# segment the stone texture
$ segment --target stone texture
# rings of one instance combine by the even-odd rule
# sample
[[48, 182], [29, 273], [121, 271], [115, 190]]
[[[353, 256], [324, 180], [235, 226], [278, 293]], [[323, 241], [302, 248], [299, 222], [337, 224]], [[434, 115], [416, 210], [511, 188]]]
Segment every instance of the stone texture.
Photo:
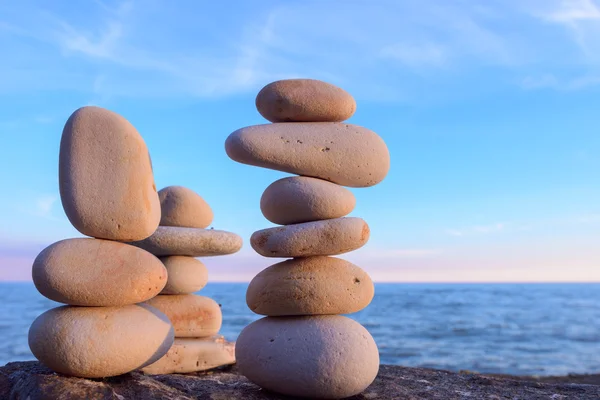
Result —
[[131, 124], [123, 117], [111, 111], [93, 106], [77, 109], [69, 118], [63, 130], [60, 146], [59, 165], [59, 183], [61, 199], [66, 215], [74, 227], [84, 235], [100, 238], [123, 241], [141, 240], [151, 235], [159, 224], [160, 218], [160, 205], [154, 181], [148, 150], [142, 138]]
[[261, 315], [276, 316], [338, 314], [349, 314], [359, 311], [367, 306], [371, 301], [374, 295], [374, 284], [366, 272], [349, 262], [341, 259], [330, 257], [309, 257], [289, 260], [273, 265], [265, 269], [253, 278], [247, 290], [246, 299], [249, 308], [254, 312]]
[[173, 328], [165, 315], [157, 310], [144, 304], [119, 307], [82, 307], [64, 306], [52, 309], [39, 316], [33, 323], [29, 331], [29, 347], [37, 359], [50, 368], [62, 374], [89, 378], [97, 378], [120, 375], [137, 369], [154, 362], [163, 356], [173, 344], [174, 336]]
[[280, 123], [252, 126], [240, 129], [230, 134], [225, 143], [226, 152], [232, 160], [245, 164], [301, 175], [324, 179], [344, 186], [357, 187], [367, 187], [375, 185], [384, 179], [390, 167], [390, 155], [384, 141], [375, 133], [363, 127], [341, 123], [313, 122], [315, 123]]
[[266, 257], [304, 257], [324, 255], [337, 255], [355, 250], [367, 243], [371, 232], [365, 221], [359, 218], [347, 217], [342, 218], [311, 222], [264, 229], [253, 233], [250, 240], [252, 248], [258, 253]]
[[140, 248], [117, 242], [99, 239], [78, 238], [59, 241], [44, 249], [35, 259], [32, 269], [32, 277], [37, 290], [46, 297], [57, 302], [81, 306], [121, 306], [146, 301], [161, 292], [167, 281], [167, 271], [158, 258]]
[[310, 317], [266, 317], [249, 324], [239, 335], [236, 346], [236, 358], [239, 371], [251, 381], [264, 388], [285, 395], [314, 398], [339, 399], [359, 394], [371, 384], [377, 375], [379, 364], [379, 354], [376, 344], [367, 330], [354, 320], [341, 316], [312, 316]]
[[212, 223], [214, 215], [212, 210], [203, 198], [190, 189], [182, 186], [169, 186], [160, 190], [158, 194], [161, 206], [161, 216], [160, 225], [165, 226], [174, 226], [196, 228], [206, 228]]
[[354, 209], [356, 202], [354, 195], [350, 191], [343, 187], [321, 179], [301, 176], [283, 178], [276, 181], [267, 187], [260, 200], [260, 207], [263, 214], [268, 220], [276, 224], [284, 225], [344, 217]]
[[184, 295], [160, 295], [146, 302], [162, 312], [169, 318], [175, 330], [175, 337], [193, 337], [195, 338], [212, 336], [217, 334], [222, 324], [222, 314], [219, 304], [210, 298], [202, 296], [190, 294]]
[[160, 259], [168, 272], [168, 282], [160, 294], [187, 294], [196, 292], [202, 289], [208, 283], [208, 271], [205, 265], [200, 261], [192, 257], [182, 256], [161, 257]]
[[[205, 399], [232, 400], [284, 400], [288, 397], [263, 390], [250, 382], [238, 372], [236, 366], [222, 368], [218, 370], [185, 375], [178, 374], [149, 376], [136, 372], [117, 377], [100, 380], [92, 380], [58, 375], [36, 362], [14, 362], [0, 368], [0, 398], [16, 400], [120, 400], [126, 399], [163, 400], [175, 399], [180, 400]], [[484, 400], [512, 399], [517, 400], [597, 400], [600, 396], [600, 375], [572, 375], [561, 377], [523, 377], [518, 381], [511, 377], [498, 378], [479, 374], [465, 374], [429, 369], [382, 365], [374, 382], [361, 394], [349, 399], [356, 400], [390, 399], [413, 400]]]
[[144, 373], [153, 375], [157, 374], [186, 373], [209, 370], [218, 367], [235, 363], [235, 343], [227, 342], [224, 337], [219, 335], [211, 338], [176, 338], [173, 345], [166, 355], [154, 363], [141, 369]]
[[256, 108], [264, 118], [272, 122], [332, 122], [343, 121], [351, 117], [356, 109], [356, 102], [348, 92], [336, 86], [322, 81], [311, 79], [290, 79], [273, 82], [265, 86], [258, 94], [256, 100]]
[[207, 229], [176, 227], [159, 226], [151, 236], [144, 240], [128, 243], [134, 246], [141, 248], [157, 256], [171, 256], [175, 255], [196, 257], [225, 255], [234, 253], [240, 250], [242, 246], [242, 238], [236, 234], [224, 231]]

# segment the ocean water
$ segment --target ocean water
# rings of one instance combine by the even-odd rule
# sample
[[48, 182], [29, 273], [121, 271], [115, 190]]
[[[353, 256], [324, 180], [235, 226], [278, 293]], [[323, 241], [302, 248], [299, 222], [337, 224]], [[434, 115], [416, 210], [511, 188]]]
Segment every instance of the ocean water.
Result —
[[[485, 373], [502, 373], [520, 375], [565, 375], [569, 373], [600, 373], [600, 284], [377, 284], [375, 298], [368, 308], [350, 316], [365, 326], [374, 337], [380, 350], [381, 363], [436, 368], [456, 371], [465, 369]], [[34, 359], [27, 346], [27, 332], [32, 321], [42, 312], [58, 305], [38, 294], [31, 283], [0, 283], [0, 366], [11, 361]], [[211, 283], [199, 293], [213, 298], [222, 305], [224, 320], [221, 333], [233, 341], [245, 326], [260, 317], [250, 312], [245, 303], [246, 284]]]

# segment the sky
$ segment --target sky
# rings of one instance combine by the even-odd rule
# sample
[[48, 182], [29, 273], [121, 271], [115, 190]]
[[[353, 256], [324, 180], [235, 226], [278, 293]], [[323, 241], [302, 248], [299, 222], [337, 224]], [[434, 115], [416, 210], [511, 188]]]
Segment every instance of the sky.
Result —
[[238, 128], [267, 122], [255, 111], [254, 98], [263, 85], [278, 79], [311, 78], [324, 80], [344, 88], [356, 98], [357, 112], [348, 122], [370, 128], [386, 140], [391, 156], [391, 170], [381, 185], [353, 190], [358, 204], [350, 215], [364, 218], [371, 227], [371, 241], [361, 249], [341, 256], [366, 270], [375, 281], [420, 282], [525, 282], [600, 281], [600, 1], [596, 0], [379, 0], [197, 1], [187, 0], [4, 1], [0, 1], [0, 231], [0, 280], [30, 280], [32, 259], [45, 247], [64, 238], [81, 236], [70, 225], [62, 209], [58, 191], [58, 151], [62, 128], [69, 115], [78, 107], [97, 104], [127, 117], [145, 139], [152, 157], [157, 188], [179, 184], [195, 190], [212, 206], [215, 216], [212, 227], [239, 233], [245, 246], [237, 255], [204, 259], [213, 281], [249, 281], [258, 271], [280, 260], [260, 257], [251, 250], [248, 239], [254, 231], [272, 226], [260, 213], [259, 198], [269, 183], [287, 174], [235, 163], [225, 155], [224, 139]]

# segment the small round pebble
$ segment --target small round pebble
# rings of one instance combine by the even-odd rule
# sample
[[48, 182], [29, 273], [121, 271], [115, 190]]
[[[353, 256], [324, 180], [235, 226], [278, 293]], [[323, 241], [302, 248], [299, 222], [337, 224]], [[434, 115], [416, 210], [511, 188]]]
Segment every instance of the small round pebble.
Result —
[[196, 292], [202, 289], [208, 283], [208, 271], [205, 265], [200, 261], [192, 257], [182, 256], [171, 256], [160, 258], [167, 270], [168, 274], [167, 284], [160, 294], [188, 294]]
[[206, 228], [213, 222], [213, 211], [203, 198], [190, 189], [182, 186], [169, 186], [160, 190], [158, 194], [161, 206], [161, 215], [160, 226], [174, 226], [196, 228]]

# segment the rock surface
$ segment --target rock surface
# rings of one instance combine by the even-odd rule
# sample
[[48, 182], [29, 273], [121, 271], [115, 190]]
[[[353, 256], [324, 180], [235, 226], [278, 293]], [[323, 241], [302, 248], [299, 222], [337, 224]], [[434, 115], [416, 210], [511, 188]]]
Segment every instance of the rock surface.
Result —
[[157, 256], [170, 256], [175, 255], [196, 257], [225, 255], [234, 253], [240, 250], [242, 246], [242, 238], [238, 235], [230, 232], [208, 229], [177, 227], [159, 226], [151, 236], [144, 240], [128, 243], [134, 246], [141, 248]]
[[160, 190], [158, 194], [161, 206], [161, 216], [160, 225], [165, 226], [174, 226], [196, 228], [207, 228], [212, 222], [214, 217], [212, 209], [204, 199], [192, 190], [182, 186], [169, 186]]
[[153, 375], [158, 374], [186, 373], [209, 370], [218, 367], [235, 363], [235, 343], [226, 341], [223, 336], [217, 336], [206, 338], [176, 338], [173, 345], [169, 350], [166, 355], [154, 363], [143, 368], [142, 372]]
[[343, 187], [321, 179], [301, 176], [284, 178], [276, 181], [267, 187], [262, 196], [260, 202], [261, 211], [268, 220], [276, 224], [284, 225], [344, 217], [354, 209], [356, 200], [352, 192]]
[[175, 337], [209, 337], [217, 334], [222, 324], [222, 313], [219, 304], [212, 299], [204, 296], [189, 294], [184, 295], [159, 295], [147, 301], [146, 304], [149, 304], [164, 313], [172, 323], [175, 330]]
[[253, 233], [250, 240], [252, 248], [258, 253], [266, 257], [301, 257], [338, 255], [358, 249], [367, 243], [371, 232], [365, 221], [359, 218], [348, 217], [342, 218], [311, 222], [264, 229]]
[[168, 271], [168, 282], [160, 294], [188, 294], [196, 292], [204, 288], [208, 281], [208, 271], [205, 265], [200, 261], [192, 257], [182, 256], [161, 257], [160, 259]]
[[158, 258], [148, 252], [133, 246], [113, 241], [85, 238], [74, 238], [60, 241], [49, 246], [36, 257], [32, 269], [32, 275], [35, 286], [40, 293], [51, 300], [72, 305], [85, 306], [119, 306], [133, 304], [145, 301], [157, 295], [167, 283], [167, 271]]
[[347, 317], [336, 315], [326, 316], [294, 317], [265, 317], [246, 326], [239, 335], [236, 344], [236, 358], [239, 371], [251, 381], [266, 389], [286, 395], [312, 398], [335, 399], [345, 398], [360, 393], [370, 385], [376, 377], [379, 366], [379, 353], [375, 342], [367, 330], [357, 322]]
[[[136, 372], [117, 377], [97, 380], [69, 377], [56, 374], [37, 362], [14, 362], [0, 368], [0, 399], [26, 400], [125, 400], [133, 399], [156, 400], [202, 400], [206, 399], [231, 400], [284, 400], [290, 398], [265, 391], [252, 383], [239, 373], [236, 366], [224, 368], [214, 371], [184, 375], [177, 374], [149, 376]], [[356, 400], [441, 400], [497, 400], [501, 399], [524, 400], [597, 400], [600, 396], [600, 385], [574, 383], [579, 381], [600, 383], [600, 376], [569, 376], [536, 380], [530, 377], [506, 377], [500, 378], [477, 374], [463, 374], [437, 370], [382, 365], [374, 382], [361, 394], [349, 399]], [[560, 384], [541, 383], [545, 382], [560, 382]]]
[[30, 327], [28, 340], [30, 349], [37, 359], [47, 366], [60, 373], [81, 377], [98, 378], [123, 374], [153, 363], [167, 353], [174, 340], [173, 329], [170, 322], [164, 314], [144, 304], [119, 307], [84, 307], [64, 306], [52, 309], [39, 316]]
[[374, 293], [374, 285], [368, 274], [358, 267], [347, 261], [332, 257], [308, 257], [284, 261], [266, 268], [253, 278], [248, 287], [246, 295], [246, 299], [249, 309], [258, 314], [272, 316], [346, 314], [357, 312], [366, 307], [372, 300]]
[[322, 81], [311, 79], [290, 79], [273, 82], [265, 86], [258, 94], [256, 100], [256, 108], [264, 118], [272, 122], [332, 122], [343, 121], [351, 117], [356, 109], [356, 102], [348, 92], [336, 86]]
[[232, 160], [245, 164], [301, 175], [324, 179], [344, 186], [355, 187], [367, 187], [374, 186], [385, 178], [390, 167], [390, 157], [388, 149], [382, 138], [372, 131], [359, 126], [342, 123], [278, 123], [252, 126], [240, 129], [230, 134], [225, 143], [226, 152]]
[[73, 226], [84, 235], [111, 240], [128, 241], [141, 240], [151, 235], [158, 225], [161, 217], [160, 205], [156, 189], [148, 150], [142, 138], [133, 126], [123, 117], [111, 111], [99, 107], [89, 106], [78, 109], [70, 116], [63, 130], [60, 146], [59, 165], [59, 184], [61, 200], [66, 214]]

